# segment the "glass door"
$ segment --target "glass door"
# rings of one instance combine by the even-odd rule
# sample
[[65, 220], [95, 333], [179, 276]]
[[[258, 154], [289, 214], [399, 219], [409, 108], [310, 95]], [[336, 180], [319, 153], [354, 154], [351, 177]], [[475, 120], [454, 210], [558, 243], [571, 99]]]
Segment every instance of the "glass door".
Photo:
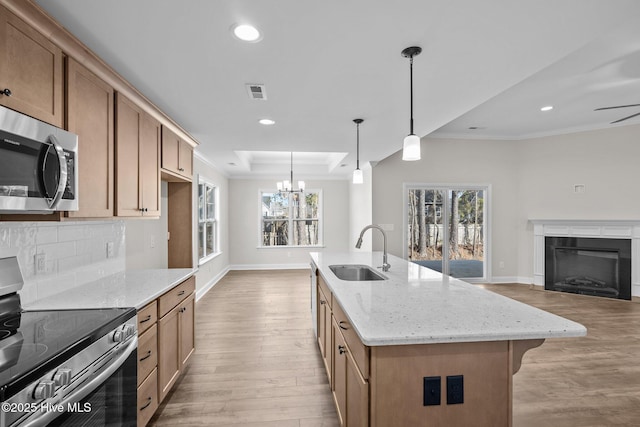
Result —
[[450, 186], [412, 185], [406, 187], [405, 195], [407, 215], [406, 255], [408, 260], [457, 278], [487, 280], [486, 250], [486, 202], [488, 190], [486, 186], [468, 186], [456, 188]]

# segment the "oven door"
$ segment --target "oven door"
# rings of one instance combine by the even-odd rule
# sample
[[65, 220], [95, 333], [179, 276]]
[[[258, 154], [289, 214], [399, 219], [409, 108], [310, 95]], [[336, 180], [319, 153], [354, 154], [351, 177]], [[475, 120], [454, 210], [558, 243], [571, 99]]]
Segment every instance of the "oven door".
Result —
[[[122, 354], [114, 361], [105, 366], [103, 371], [83, 389], [79, 391], [63, 405], [67, 411], [47, 424], [41, 424], [46, 426], [75, 427], [135, 427], [137, 422], [137, 338], [128, 345], [128, 354]], [[73, 397], [82, 395], [87, 394], [79, 400]]]

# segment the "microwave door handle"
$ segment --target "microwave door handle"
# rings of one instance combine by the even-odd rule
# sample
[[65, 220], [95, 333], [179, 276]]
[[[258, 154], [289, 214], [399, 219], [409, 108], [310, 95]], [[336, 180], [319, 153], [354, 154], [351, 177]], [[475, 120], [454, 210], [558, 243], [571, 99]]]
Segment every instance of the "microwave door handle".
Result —
[[[50, 135], [49, 138], [51, 144], [49, 147], [48, 151], [53, 147], [56, 155], [59, 161], [60, 173], [58, 184], [55, 195], [49, 200], [49, 209], [55, 209], [60, 201], [64, 193], [66, 187], [67, 175], [67, 164], [63, 149], [54, 135]], [[44, 169], [44, 163], [43, 166]]]

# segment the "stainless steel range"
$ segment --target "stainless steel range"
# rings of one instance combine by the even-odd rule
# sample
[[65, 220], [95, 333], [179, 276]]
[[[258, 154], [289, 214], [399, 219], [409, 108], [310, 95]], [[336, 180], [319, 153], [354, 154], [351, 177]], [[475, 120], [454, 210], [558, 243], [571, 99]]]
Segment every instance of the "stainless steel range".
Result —
[[135, 426], [137, 414], [136, 384], [137, 362], [137, 331], [136, 312], [134, 308], [28, 311], [22, 310], [18, 291], [22, 288], [23, 282], [16, 257], [0, 258], [0, 400], [1, 404], [0, 427], [29, 426]]

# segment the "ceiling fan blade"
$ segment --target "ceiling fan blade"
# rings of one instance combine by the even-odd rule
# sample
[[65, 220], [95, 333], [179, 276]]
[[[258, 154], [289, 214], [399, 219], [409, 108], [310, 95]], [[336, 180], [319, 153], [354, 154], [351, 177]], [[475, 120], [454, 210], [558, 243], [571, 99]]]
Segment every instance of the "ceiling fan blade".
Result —
[[637, 113], [632, 115], [631, 115], [615, 121], [610, 123], [613, 124], [618, 123], [626, 120], [640, 115], [640, 112]]
[[608, 107], [603, 107], [595, 109], [594, 111], [607, 110], [612, 109], [623, 108], [632, 107], [636, 107], [640, 106], [640, 104], [631, 104], [629, 105], [614, 106]]

